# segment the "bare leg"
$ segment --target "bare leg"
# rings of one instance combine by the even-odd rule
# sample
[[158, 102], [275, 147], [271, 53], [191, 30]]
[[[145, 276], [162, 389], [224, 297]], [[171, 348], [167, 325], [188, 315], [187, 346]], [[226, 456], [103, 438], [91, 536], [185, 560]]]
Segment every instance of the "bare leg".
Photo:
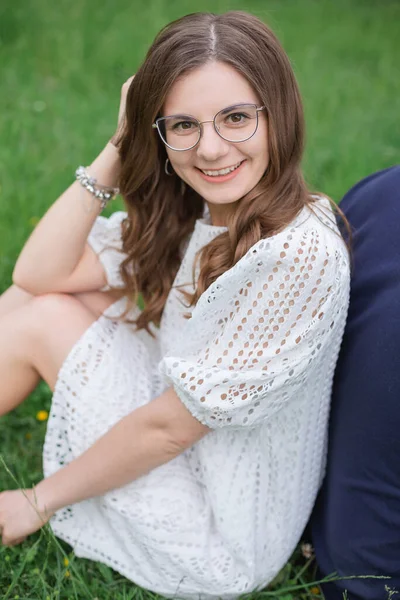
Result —
[[[7, 305], [13, 294], [18, 301], [18, 307], [6, 312], [6, 302], [0, 304], [4, 314], [0, 318], [0, 377], [1, 381], [0, 402], [0, 416], [17, 407], [35, 388], [40, 380], [44, 379], [53, 390], [61, 366], [73, 345], [108, 306], [115, 301], [115, 297], [99, 292], [95, 292], [74, 296], [66, 294], [47, 294], [28, 298], [15, 290], [11, 292], [11, 287], [7, 296]], [[92, 311], [82, 302], [88, 302], [94, 306]]]
[[[90, 291], [92, 292], [82, 292], [74, 294], [67, 294], [76, 298], [94, 314], [99, 317], [104, 311], [111, 304], [117, 299], [117, 296], [110, 292]], [[0, 295], [0, 318], [14, 310], [27, 304], [34, 296], [16, 285], [13, 285]]]
[[0, 295], [0, 318], [19, 307], [27, 303], [32, 297], [32, 295], [20, 288], [15, 285], [13, 285]]

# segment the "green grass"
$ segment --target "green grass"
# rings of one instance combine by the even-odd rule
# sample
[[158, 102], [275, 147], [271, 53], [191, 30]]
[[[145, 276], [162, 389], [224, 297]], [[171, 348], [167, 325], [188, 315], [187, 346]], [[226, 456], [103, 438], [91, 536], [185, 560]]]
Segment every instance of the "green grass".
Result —
[[[290, 56], [302, 90], [306, 112], [308, 141], [304, 165], [308, 184], [338, 200], [353, 183], [372, 172], [399, 163], [400, 133], [398, 118], [400, 111], [400, 80], [398, 76], [398, 24], [400, 20], [400, 4], [391, 1], [255, 0], [204, 0], [200, 2], [150, 0], [144, 4], [130, 0], [104, 0], [100, 3], [41, 0], [2, 0], [0, 11], [0, 292], [10, 285], [13, 266], [20, 250], [36, 221], [72, 180], [75, 168], [80, 164], [88, 164], [98, 153], [114, 130], [121, 84], [136, 70], [155, 34], [167, 22], [184, 14], [198, 10], [220, 12], [230, 9], [242, 9], [254, 12], [274, 28]], [[67, 545], [60, 544], [46, 529], [15, 549], [0, 548], [0, 597], [24, 600], [71, 599], [126, 600], [155, 598], [101, 564], [73, 558]], [[50, 408], [51, 395], [43, 383], [22, 407], [0, 421], [0, 450], [10, 471], [0, 465], [0, 490], [16, 487], [17, 483], [29, 486], [41, 479], [41, 447], [46, 426], [35, 419], [37, 411]], [[256, 599], [272, 597], [288, 600], [314, 597], [305, 588], [290, 591], [293, 586], [305, 586], [314, 576], [314, 564], [308, 565], [296, 555], [267, 592], [253, 595]], [[69, 558], [68, 568], [64, 564], [65, 555]]]

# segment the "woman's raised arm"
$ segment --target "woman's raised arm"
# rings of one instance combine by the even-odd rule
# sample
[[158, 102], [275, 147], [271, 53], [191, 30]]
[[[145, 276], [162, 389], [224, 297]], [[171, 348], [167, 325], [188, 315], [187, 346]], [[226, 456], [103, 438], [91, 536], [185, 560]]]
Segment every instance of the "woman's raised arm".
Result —
[[[60, 291], [72, 292], [99, 289], [105, 285], [104, 269], [94, 253], [86, 242], [96, 218], [100, 212], [100, 202], [76, 180], [68, 188], [47, 211], [25, 244], [15, 266], [13, 273], [13, 283], [33, 294]], [[120, 160], [117, 148], [110, 141], [87, 170], [101, 185], [117, 187], [120, 169]], [[126, 95], [133, 76], [122, 87], [117, 133], [124, 119]]]
[[[13, 273], [13, 283], [33, 294], [37, 294], [64, 289], [67, 281], [72, 275], [83, 257], [88, 236], [96, 218], [100, 212], [100, 203], [76, 180], [56, 201], [47, 211], [27, 241], [16, 263]], [[109, 142], [100, 154], [88, 169], [89, 174], [105, 185], [116, 186], [119, 172], [119, 157], [117, 149]], [[92, 258], [87, 273], [87, 289], [93, 289], [92, 279], [100, 284], [105, 278], [101, 264]]]

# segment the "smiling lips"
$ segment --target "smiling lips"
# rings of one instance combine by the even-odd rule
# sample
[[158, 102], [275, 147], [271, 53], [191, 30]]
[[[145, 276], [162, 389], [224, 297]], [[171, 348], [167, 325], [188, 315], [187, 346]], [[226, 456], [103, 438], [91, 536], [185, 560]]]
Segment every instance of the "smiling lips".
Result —
[[244, 161], [240, 161], [240, 162], [230, 167], [225, 168], [218, 170], [208, 170], [198, 169], [200, 170], [206, 175], [212, 177], [214, 177], [226, 175], [232, 172], [240, 166]]

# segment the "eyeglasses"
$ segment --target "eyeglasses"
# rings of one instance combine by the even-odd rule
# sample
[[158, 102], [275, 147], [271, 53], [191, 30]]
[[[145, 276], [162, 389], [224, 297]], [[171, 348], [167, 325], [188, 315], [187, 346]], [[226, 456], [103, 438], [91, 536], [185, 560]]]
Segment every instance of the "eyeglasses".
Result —
[[212, 120], [204, 121], [201, 122], [191, 116], [185, 115], [175, 115], [158, 118], [151, 126], [157, 129], [160, 136], [165, 145], [172, 150], [179, 151], [184, 151], [192, 149], [199, 143], [202, 133], [202, 125], [205, 123], [213, 123], [215, 130], [220, 137], [229, 142], [240, 143], [248, 140], [256, 133], [258, 126], [258, 113], [266, 108], [265, 106], [259, 107], [255, 104], [239, 104], [223, 109], [216, 114]]

